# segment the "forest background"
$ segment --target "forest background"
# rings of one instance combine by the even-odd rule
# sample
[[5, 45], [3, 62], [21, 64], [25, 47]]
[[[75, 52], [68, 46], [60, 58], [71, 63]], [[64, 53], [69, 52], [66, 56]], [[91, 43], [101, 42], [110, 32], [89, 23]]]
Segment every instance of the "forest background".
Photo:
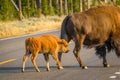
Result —
[[86, 10], [92, 7], [106, 5], [120, 5], [120, 0], [0, 0], [0, 38], [4, 38], [12, 36], [16, 36], [24, 34], [28, 34], [30, 33], [43, 31], [56, 29], [60, 28], [61, 25], [63, 20], [66, 15], [70, 15], [76, 12], [81, 12]]

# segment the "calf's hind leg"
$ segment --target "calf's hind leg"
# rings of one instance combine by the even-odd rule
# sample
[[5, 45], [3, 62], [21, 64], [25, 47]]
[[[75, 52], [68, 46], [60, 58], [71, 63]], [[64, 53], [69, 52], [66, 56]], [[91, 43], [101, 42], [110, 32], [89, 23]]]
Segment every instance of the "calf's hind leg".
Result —
[[43, 53], [46, 63], [47, 67], [47, 71], [50, 71], [49, 62], [49, 55], [50, 54], [46, 53], [44, 55]]
[[30, 55], [31, 54], [27, 54], [27, 52], [23, 57], [22, 68], [22, 72], [24, 72], [25, 66], [25, 64], [27, 60]]

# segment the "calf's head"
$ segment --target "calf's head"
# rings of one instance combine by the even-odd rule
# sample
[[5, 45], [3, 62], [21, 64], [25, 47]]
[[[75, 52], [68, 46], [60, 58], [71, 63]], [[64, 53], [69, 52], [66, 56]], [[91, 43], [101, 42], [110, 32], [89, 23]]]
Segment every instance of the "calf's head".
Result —
[[66, 41], [63, 39], [62, 39], [58, 42], [60, 50], [59, 52], [61, 52], [68, 53], [69, 51], [69, 49], [67, 41]]

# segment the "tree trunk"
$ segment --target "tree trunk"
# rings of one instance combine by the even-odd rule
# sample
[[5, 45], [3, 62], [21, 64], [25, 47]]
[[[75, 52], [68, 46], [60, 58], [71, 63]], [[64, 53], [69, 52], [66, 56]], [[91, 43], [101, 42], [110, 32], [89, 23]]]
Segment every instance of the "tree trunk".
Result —
[[21, 4], [21, 0], [18, 0], [18, 4], [19, 12], [19, 19], [22, 20], [23, 19], [22, 10]]
[[22, 12], [21, 4], [21, 0], [17, 0], [17, 6], [13, 0], [11, 0], [12, 3], [18, 12], [19, 20], [22, 20], [23, 17]]
[[59, 0], [56, 0], [56, 3], [59, 4]]
[[68, 16], [68, 11], [67, 4], [67, 0], [64, 0], [64, 8], [65, 12], [64, 10], [66, 16], [67, 14]]
[[90, 7], [90, 2], [91, 4], [90, 0], [87, 0], [87, 9], [91, 8]]
[[36, 2], [38, 10], [38, 17], [40, 17], [42, 12], [41, 5], [41, 0], [36, 0]]
[[29, 12], [30, 8], [30, 2], [31, 1], [27, 0], [27, 6], [28, 10], [27, 8], [28, 12], [28, 17], [30, 17], [30, 10]]
[[12, 4], [13, 4], [17, 11], [19, 11], [19, 8], [18, 7], [13, 0], [11, 0]]
[[70, 0], [70, 3], [71, 13], [73, 13], [73, 0]]
[[103, 1], [106, 3], [109, 1], [105, 0]]
[[63, 12], [62, 1], [63, 0], [59, 0], [60, 8], [60, 15], [58, 16], [61, 16]]
[[84, 11], [83, 10], [82, 0], [80, 0], [80, 12]]
[[52, 0], [49, 0], [49, 6], [52, 7]]
[[112, 2], [115, 6], [116, 4], [116, 0], [111, 0], [111, 4]]

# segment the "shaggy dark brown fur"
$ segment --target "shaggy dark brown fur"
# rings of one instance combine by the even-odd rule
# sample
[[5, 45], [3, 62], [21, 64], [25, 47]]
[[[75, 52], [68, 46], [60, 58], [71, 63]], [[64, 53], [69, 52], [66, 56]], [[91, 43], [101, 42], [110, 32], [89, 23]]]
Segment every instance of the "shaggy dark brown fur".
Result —
[[[86, 45], [88, 48], [95, 47], [96, 49], [96, 53], [103, 57], [103, 64], [105, 67], [109, 67], [109, 66], [106, 59], [106, 49], [108, 49], [108, 51], [111, 51], [111, 49], [114, 49], [118, 57], [119, 55], [120, 57], [120, 35], [119, 37], [120, 31], [120, 8], [115, 6], [100, 6], [98, 7], [89, 9], [89, 10], [79, 13], [75, 13], [70, 16], [66, 16], [62, 24], [61, 31], [61, 38], [64, 39], [69, 42], [71, 40], [73, 40], [75, 43], [75, 47], [73, 51], [74, 54], [77, 60], [82, 68], [86, 68], [86, 66], [82, 61], [80, 58], [80, 57], [79, 53], [82, 46], [82, 45]], [[59, 58], [61, 61], [61, 57], [62, 53], [59, 53]]]

